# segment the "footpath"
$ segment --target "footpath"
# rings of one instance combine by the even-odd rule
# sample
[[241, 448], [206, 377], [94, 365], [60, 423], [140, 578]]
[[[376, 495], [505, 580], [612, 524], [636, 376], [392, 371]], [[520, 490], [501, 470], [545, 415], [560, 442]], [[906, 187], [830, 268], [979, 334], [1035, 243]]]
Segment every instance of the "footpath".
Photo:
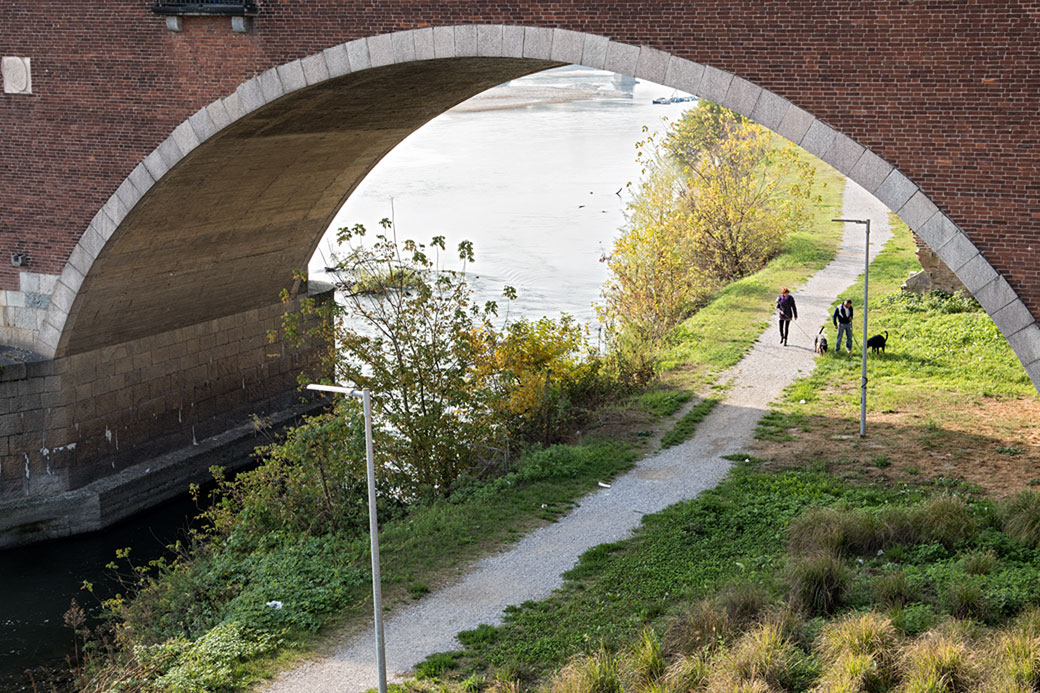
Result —
[[[460, 648], [455, 635], [483, 624], [500, 625], [505, 606], [543, 599], [562, 584], [561, 574], [573, 567], [582, 553], [597, 544], [622, 540], [640, 525], [643, 516], [692, 497], [720, 483], [732, 464], [721, 457], [744, 451], [751, 444], [756, 423], [783, 388], [814, 368], [813, 337], [829, 317], [829, 307], [836, 297], [856, 280], [863, 270], [864, 237], [862, 225], [847, 224], [841, 246], [834, 260], [800, 287], [792, 287], [801, 320], [792, 323], [787, 347], [780, 345], [775, 317], [743, 360], [720, 377], [720, 382], [731, 382], [725, 398], [698, 427], [694, 438], [641, 460], [631, 471], [583, 499], [572, 512], [555, 523], [530, 533], [506, 551], [481, 560], [457, 583], [425, 596], [413, 605], [393, 611], [384, 622], [388, 678], [397, 682], [430, 654]], [[274, 693], [357, 693], [377, 686], [374, 634], [370, 630], [323, 659], [312, 661], [280, 674], [265, 690]], [[891, 236], [887, 209], [852, 181], [846, 182], [843, 205], [843, 218], [871, 218], [871, 262]]]

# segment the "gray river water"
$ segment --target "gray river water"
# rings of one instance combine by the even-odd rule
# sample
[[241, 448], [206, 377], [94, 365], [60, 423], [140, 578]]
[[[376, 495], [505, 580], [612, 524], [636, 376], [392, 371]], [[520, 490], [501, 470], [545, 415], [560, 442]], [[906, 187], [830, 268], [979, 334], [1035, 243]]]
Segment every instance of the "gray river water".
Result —
[[[409, 137], [379, 164], [345, 204], [311, 263], [311, 275], [320, 278], [333, 244], [336, 227], [361, 223], [374, 230], [381, 218], [394, 216], [398, 237], [425, 242], [435, 235], [446, 235], [450, 248], [461, 240], [474, 241], [477, 262], [468, 268], [481, 300], [496, 298], [505, 284], [515, 286], [521, 294], [509, 311], [533, 317], [566, 313], [591, 321], [607, 267], [599, 261], [623, 223], [628, 184], [639, 182], [635, 143], [646, 136], [642, 127], [659, 128], [663, 117], [676, 118], [688, 104], [652, 105], [653, 98], [672, 95], [671, 89], [582, 68], [563, 68], [513, 82], [435, 119]], [[183, 500], [151, 511], [104, 532], [25, 549], [0, 552], [0, 692], [32, 690], [24, 670], [62, 670], [73, 636], [61, 620], [73, 596], [89, 607], [93, 601], [78, 588], [85, 578], [107, 591], [104, 567], [118, 548], [131, 545], [140, 564], [155, 556], [183, 530], [192, 506]]]
[[[609, 72], [570, 67], [529, 76], [496, 89], [512, 97], [496, 98], [495, 89], [433, 120], [407, 138], [365, 179], [341, 210], [311, 263], [310, 274], [321, 279], [324, 260], [334, 249], [334, 230], [360, 222], [372, 231], [380, 219], [393, 217], [398, 237], [425, 242], [435, 235], [445, 235], [450, 250], [461, 240], [473, 241], [477, 262], [467, 269], [482, 300], [497, 297], [504, 285], [514, 286], [520, 294], [510, 311], [533, 317], [566, 312], [582, 320], [592, 320], [607, 266], [600, 262], [624, 221], [625, 202], [641, 176], [634, 143], [646, 136], [642, 127], [660, 128], [663, 117], [677, 118], [689, 104], [652, 105], [653, 98], [672, 95], [672, 90], [655, 84], [623, 79]], [[572, 98], [566, 101], [497, 109], [503, 103], [523, 103], [527, 98], [547, 100]]]

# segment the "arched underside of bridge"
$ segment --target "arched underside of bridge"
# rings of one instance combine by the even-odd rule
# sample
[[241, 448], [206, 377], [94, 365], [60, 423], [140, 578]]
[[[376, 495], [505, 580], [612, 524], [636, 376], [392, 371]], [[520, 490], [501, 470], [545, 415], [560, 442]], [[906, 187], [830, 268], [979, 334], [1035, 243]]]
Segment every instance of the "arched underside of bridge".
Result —
[[[292, 280], [294, 270], [304, 270], [320, 238], [345, 199], [386, 153], [427, 121], [473, 95], [510, 79], [558, 65], [549, 61], [476, 57], [388, 65], [331, 77], [309, 87], [285, 94], [294, 68], [302, 86], [306, 78], [301, 64], [274, 70], [239, 90], [233, 97], [202, 112], [156, 151], [137, 173], [158, 179], [120, 221], [88, 233], [77, 260], [83, 262], [84, 278], [64, 322], [58, 312], [65, 303], [56, 301], [53, 324], [63, 323], [55, 355], [64, 357], [272, 304]], [[91, 241], [98, 252], [91, 262], [85, 255]]]
[[[95, 528], [148, 503], [190, 477], [182, 463], [172, 461], [162, 484], [139, 460], [220, 433], [234, 417], [257, 408], [287, 404], [297, 372], [316, 363], [316, 354], [265, 343], [265, 333], [277, 325], [283, 309], [276, 298], [308, 260], [341, 203], [384, 155], [418, 127], [454, 105], [494, 85], [553, 66], [575, 63], [654, 81], [720, 103], [783, 135], [859, 183], [907, 222], [971, 290], [1000, 327], [1034, 381], [1040, 387], [1040, 327], [1011, 287], [950, 218], [909, 178], [874, 153], [791, 102], [733, 74], [652, 49], [567, 30], [510, 26], [464, 26], [417, 29], [352, 41], [265, 71], [185, 120], [131, 172], [85, 230], [57, 281], [32, 348], [47, 358], [15, 375], [0, 375], [0, 387], [19, 387], [35, 406], [10, 436], [0, 462], [0, 527], [23, 527], [27, 536], [51, 536]], [[54, 498], [62, 493], [63, 504], [30, 501], [13, 514], [2, 507], [5, 498]], [[69, 492], [81, 493], [69, 511]], [[10, 471], [25, 456], [25, 471]]]

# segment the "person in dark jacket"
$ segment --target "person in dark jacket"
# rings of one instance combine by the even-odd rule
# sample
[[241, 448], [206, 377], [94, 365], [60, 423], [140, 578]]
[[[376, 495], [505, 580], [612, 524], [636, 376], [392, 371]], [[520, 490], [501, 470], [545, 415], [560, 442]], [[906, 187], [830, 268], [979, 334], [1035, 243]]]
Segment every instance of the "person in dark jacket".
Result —
[[853, 309], [851, 300], [846, 300], [836, 308], [832, 316], [832, 321], [838, 332], [836, 342], [835, 349], [840, 348], [843, 332], [846, 338], [846, 349], [847, 353], [851, 353], [852, 339], [852, 330], [851, 326], [853, 317]]
[[790, 293], [788, 288], [784, 287], [776, 300], [776, 307], [779, 319], [780, 339], [780, 343], [786, 346], [787, 342], [790, 322], [792, 319], [797, 320], [797, 310], [795, 300]]

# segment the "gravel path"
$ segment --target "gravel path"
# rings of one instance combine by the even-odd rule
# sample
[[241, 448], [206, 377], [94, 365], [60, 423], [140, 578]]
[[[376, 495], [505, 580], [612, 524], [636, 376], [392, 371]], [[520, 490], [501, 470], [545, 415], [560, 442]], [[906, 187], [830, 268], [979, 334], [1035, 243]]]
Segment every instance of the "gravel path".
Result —
[[[500, 624], [505, 606], [545, 598], [562, 583], [561, 574], [575, 565], [580, 554], [592, 546], [625, 538], [640, 524], [643, 517], [719, 484], [731, 465], [720, 456], [743, 451], [751, 442], [755, 424], [785, 386], [814, 367], [813, 336], [829, 318], [828, 309], [834, 298], [857, 278], [863, 266], [863, 225], [848, 224], [836, 259], [799, 288], [793, 290], [802, 319], [791, 324], [788, 347], [780, 346], [775, 318], [745, 358], [721, 378], [733, 382], [726, 397], [699, 426], [693, 439], [640, 461], [632, 471], [581, 500], [577, 508], [557, 522], [530, 533], [504, 553], [484, 558], [459, 582], [427, 596], [415, 604], [391, 613], [384, 624], [389, 679], [398, 680], [429, 654], [459, 648], [455, 633], [485, 624]], [[376, 686], [374, 638], [370, 632], [349, 642], [328, 658], [304, 664], [277, 677], [266, 690], [277, 693], [361, 692]], [[872, 219], [871, 260], [889, 238], [888, 209], [850, 180], [845, 188], [843, 216]]]

